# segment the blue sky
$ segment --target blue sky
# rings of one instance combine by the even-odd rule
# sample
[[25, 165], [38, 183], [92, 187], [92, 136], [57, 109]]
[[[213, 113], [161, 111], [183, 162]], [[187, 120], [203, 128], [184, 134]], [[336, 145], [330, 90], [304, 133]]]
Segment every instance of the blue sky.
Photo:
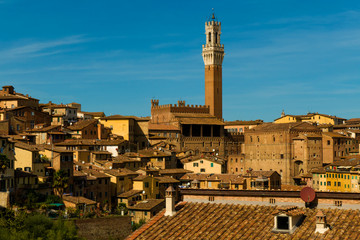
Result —
[[155, 97], [163, 104], [176, 103], [180, 98], [190, 104], [204, 104], [204, 67], [201, 55], [201, 47], [205, 40], [204, 25], [213, 8], [222, 25], [222, 42], [225, 46], [226, 55], [223, 64], [223, 115], [226, 120], [241, 120], [261, 119], [271, 121], [279, 117], [283, 108], [287, 114], [305, 114], [310, 111], [334, 115], [346, 118], [360, 117], [359, 99], [360, 93], [360, 1], [304, 1], [278, 0], [218, 1], [66, 1], [40, 1], [0, 0], [0, 84], [5, 85], [14, 85], [16, 91], [29, 94], [43, 102], [52, 101], [58, 103], [80, 102], [84, 111], [103, 111], [108, 115], [113, 114], [150, 116], [150, 100]]

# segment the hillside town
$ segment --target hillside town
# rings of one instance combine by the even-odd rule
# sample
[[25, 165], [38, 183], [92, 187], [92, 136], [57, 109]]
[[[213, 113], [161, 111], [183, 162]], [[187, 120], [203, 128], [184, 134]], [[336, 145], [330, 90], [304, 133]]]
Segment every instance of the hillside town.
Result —
[[[202, 54], [205, 67], [205, 104], [188, 105], [184, 99], [174, 103], [160, 104], [161, 99], [152, 99], [149, 103], [151, 113], [150, 117], [126, 116], [121, 113], [108, 115], [100, 109], [96, 112], [90, 112], [79, 102], [51, 102], [45, 103], [26, 92], [18, 93], [15, 86], [5, 84], [0, 92], [0, 207], [9, 209], [44, 210], [48, 214], [70, 218], [101, 217], [112, 215], [128, 216], [135, 232], [128, 231], [128, 239], [213, 239], [221, 235], [226, 239], [278, 239], [280, 235], [285, 239], [306, 237], [311, 240], [323, 233], [325, 239], [333, 239], [341, 233], [344, 238], [355, 239], [360, 235], [359, 226], [355, 226], [359, 218], [360, 200], [360, 156], [359, 151], [360, 129], [360, 116], [348, 119], [323, 113], [313, 112], [296, 115], [283, 111], [270, 123], [260, 119], [228, 121], [223, 119], [222, 63], [224, 56], [224, 46], [221, 42], [221, 24], [213, 15], [205, 24], [205, 43], [202, 47]], [[343, 231], [350, 227], [354, 231]], [[231, 223], [238, 222], [236, 226]]]

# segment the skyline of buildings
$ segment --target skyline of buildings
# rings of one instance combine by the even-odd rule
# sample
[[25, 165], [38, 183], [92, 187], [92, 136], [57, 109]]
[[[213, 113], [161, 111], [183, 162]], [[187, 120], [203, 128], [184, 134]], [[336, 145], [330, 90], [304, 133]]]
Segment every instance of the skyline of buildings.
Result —
[[[142, 9], [130, 3], [119, 6], [113, 2], [101, 7], [93, 2], [88, 3], [86, 12], [79, 13], [80, 3], [72, 4], [72, 11], [59, 11], [51, 15], [47, 14], [55, 6], [60, 9], [67, 8], [67, 1], [61, 5], [42, 2], [30, 6], [23, 1], [2, 1], [0, 10], [4, 33], [0, 50], [0, 78], [5, 85], [13, 85], [20, 92], [25, 92], [37, 97], [43, 102], [81, 102], [87, 111], [103, 111], [108, 115], [116, 114], [144, 116], [150, 116], [150, 99], [159, 98], [164, 104], [184, 100], [190, 104], [204, 104], [204, 86], [200, 45], [204, 44], [202, 23], [210, 15], [212, 6], [224, 25], [222, 41], [226, 46], [226, 55], [223, 67], [223, 114], [225, 120], [250, 120], [260, 119], [271, 121], [279, 117], [283, 108], [287, 114], [305, 114], [309, 112], [319, 112], [347, 118], [355, 117], [359, 114], [354, 97], [360, 92], [357, 79], [360, 75], [356, 53], [359, 48], [358, 40], [359, 5], [355, 2], [322, 4], [310, 3], [297, 6], [292, 3], [272, 2], [251, 2], [233, 3], [232, 8], [211, 1], [205, 10], [203, 4], [195, 3], [191, 7], [167, 3], [161, 6], [148, 6], [145, 2]], [[126, 101], [132, 95], [132, 101]], [[41, 21], [46, 16], [47, 22]]]

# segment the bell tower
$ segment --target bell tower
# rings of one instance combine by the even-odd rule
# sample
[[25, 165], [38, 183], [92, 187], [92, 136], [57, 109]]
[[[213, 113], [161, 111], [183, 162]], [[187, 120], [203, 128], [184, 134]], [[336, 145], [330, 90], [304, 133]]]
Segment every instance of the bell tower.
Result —
[[205, 105], [210, 106], [210, 113], [222, 120], [222, 64], [225, 53], [224, 52], [224, 45], [220, 43], [221, 27], [221, 22], [217, 21], [213, 12], [211, 19], [205, 23], [206, 44], [202, 46], [202, 53], [203, 59], [205, 66]]

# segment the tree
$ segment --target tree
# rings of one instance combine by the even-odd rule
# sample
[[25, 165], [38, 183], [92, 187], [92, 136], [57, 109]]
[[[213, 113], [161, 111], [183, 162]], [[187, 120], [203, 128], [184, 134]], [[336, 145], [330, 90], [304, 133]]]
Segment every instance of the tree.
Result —
[[10, 167], [10, 159], [4, 154], [0, 154], [0, 171], [5, 171], [6, 169]]
[[64, 191], [68, 186], [68, 181], [69, 179], [66, 172], [62, 170], [61, 170], [54, 172], [53, 181], [53, 186], [55, 194], [56, 194], [62, 198], [60, 199], [62, 199]]

